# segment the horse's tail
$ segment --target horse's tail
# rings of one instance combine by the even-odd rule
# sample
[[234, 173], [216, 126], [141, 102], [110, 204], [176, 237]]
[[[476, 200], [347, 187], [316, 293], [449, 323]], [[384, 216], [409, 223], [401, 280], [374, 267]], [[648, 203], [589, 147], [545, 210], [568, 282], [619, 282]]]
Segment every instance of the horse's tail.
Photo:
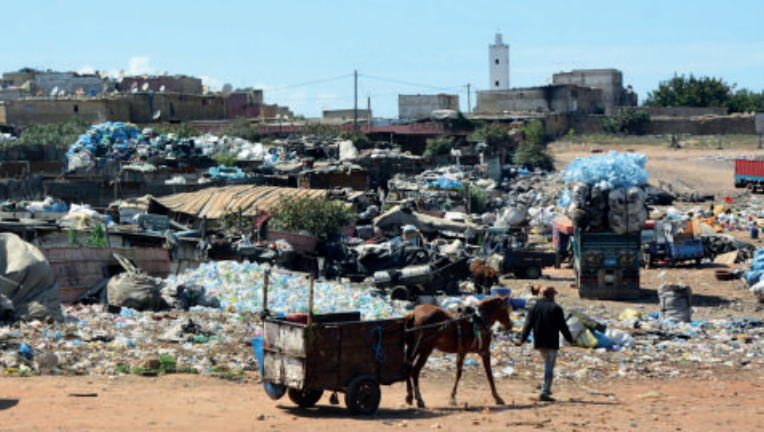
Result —
[[409, 331], [415, 327], [415, 317], [413, 313], [410, 313], [404, 316], [404, 327], [406, 332], [404, 335], [405, 346], [406, 350], [405, 367], [408, 375], [413, 364], [415, 347], [415, 343], [414, 332]]

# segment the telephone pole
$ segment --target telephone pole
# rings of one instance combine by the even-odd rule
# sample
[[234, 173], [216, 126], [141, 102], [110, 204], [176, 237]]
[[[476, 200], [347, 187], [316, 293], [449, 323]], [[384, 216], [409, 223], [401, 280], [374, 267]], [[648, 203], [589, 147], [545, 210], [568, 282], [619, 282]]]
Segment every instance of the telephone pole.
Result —
[[357, 70], [354, 70], [354, 131], [358, 131], [358, 108], [357, 87], [358, 79]]
[[471, 112], [471, 102], [470, 97], [471, 97], [470, 93], [470, 89], [471, 85], [469, 82], [467, 85], [467, 100], [468, 104], [467, 109], [467, 113], [470, 114]]
[[368, 131], [370, 134], [372, 125], [371, 104], [371, 99], [369, 95], [367, 98], [367, 107], [368, 117]]

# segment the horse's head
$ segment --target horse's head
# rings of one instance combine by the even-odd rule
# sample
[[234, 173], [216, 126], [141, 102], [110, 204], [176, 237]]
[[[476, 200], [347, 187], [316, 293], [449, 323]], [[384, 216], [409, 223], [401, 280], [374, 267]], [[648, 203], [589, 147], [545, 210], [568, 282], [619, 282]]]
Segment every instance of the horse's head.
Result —
[[503, 296], [497, 295], [494, 297], [487, 298], [479, 302], [477, 306], [487, 326], [491, 327], [495, 322], [499, 322], [506, 331], [511, 331], [513, 328], [513, 324], [510, 315], [512, 308], [508, 302], [509, 295]]

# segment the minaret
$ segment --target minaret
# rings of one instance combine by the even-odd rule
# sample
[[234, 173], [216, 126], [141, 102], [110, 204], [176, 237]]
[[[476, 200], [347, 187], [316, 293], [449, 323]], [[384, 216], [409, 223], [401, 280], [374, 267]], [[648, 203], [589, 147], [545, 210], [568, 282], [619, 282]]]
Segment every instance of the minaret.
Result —
[[489, 90], [509, 90], [509, 45], [503, 43], [501, 34], [497, 32], [496, 37], [495, 44], [489, 46], [489, 61], [490, 81]]

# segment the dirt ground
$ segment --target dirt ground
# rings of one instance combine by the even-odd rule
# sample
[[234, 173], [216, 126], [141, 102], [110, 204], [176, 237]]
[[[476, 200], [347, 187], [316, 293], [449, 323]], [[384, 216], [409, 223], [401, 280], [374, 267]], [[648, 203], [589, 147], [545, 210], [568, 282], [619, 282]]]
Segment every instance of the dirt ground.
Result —
[[[211, 377], [181, 374], [156, 377], [116, 376], [3, 378], [0, 382], [0, 431], [252, 431], [275, 430], [337, 431], [342, 430], [373, 431], [391, 428], [409, 428], [419, 430], [537, 430], [574, 431], [597, 430], [682, 431], [764, 430], [764, 375], [757, 364], [753, 367], [718, 367], [711, 373], [684, 374], [677, 378], [662, 378], [655, 374], [634, 379], [604, 378], [590, 381], [557, 380], [554, 390], [557, 403], [541, 403], [534, 400], [540, 369], [499, 379], [498, 390], [508, 405], [500, 407], [493, 405], [481, 366], [466, 367], [458, 396], [461, 407], [448, 407], [447, 400], [453, 381], [453, 370], [424, 369], [423, 395], [429, 406], [425, 409], [415, 409], [404, 404], [405, 388], [402, 383], [382, 388], [382, 401], [378, 413], [369, 417], [352, 417], [343, 405], [331, 406], [326, 393], [315, 409], [297, 409], [287, 398], [272, 402], [252, 376], [244, 384]], [[698, 319], [752, 318], [764, 320], [762, 308], [737, 281], [719, 282], [714, 277], [715, 265], [707, 264], [702, 268], [652, 269], [642, 272], [643, 298], [633, 302], [596, 302], [579, 300], [570, 284], [574, 278], [571, 269], [545, 270], [547, 276], [561, 291], [560, 302], [566, 307], [600, 307], [617, 311], [629, 307], [640, 307], [647, 313], [657, 310], [657, 289], [662, 283], [677, 280], [691, 285], [696, 298], [694, 316]], [[733, 186], [734, 156], [755, 153], [754, 147], [727, 150], [695, 149], [668, 150], [664, 145], [614, 147], [622, 152], [631, 149], [647, 153], [651, 180], [681, 181], [705, 195], [730, 196], [745, 199]], [[559, 168], [563, 168], [577, 156], [589, 156], [592, 145], [554, 144]], [[585, 350], [569, 348], [573, 356], [585, 356]], [[512, 281], [514, 289], [531, 281]], [[700, 370], [709, 367], [701, 363], [689, 366]], [[606, 151], [611, 147], [599, 145], [598, 149]], [[742, 232], [734, 234], [742, 239], [747, 235]]]
[[423, 409], [411, 408], [404, 404], [405, 388], [402, 384], [382, 388], [382, 399], [379, 411], [370, 417], [352, 417], [342, 404], [332, 407], [326, 394], [315, 408], [299, 409], [285, 397], [278, 401], [270, 401], [260, 385], [232, 383], [213, 378], [187, 375], [172, 375], [159, 378], [123, 377], [112, 379], [97, 377], [52, 377], [5, 379], [0, 392], [0, 431], [254, 431], [275, 430], [336, 431], [345, 430], [372, 431], [396, 428], [453, 431], [467, 430], [570, 431], [604, 430], [679, 431], [763, 430], [764, 418], [762, 372], [749, 372], [732, 378], [710, 381], [659, 381], [641, 380], [583, 386], [563, 383], [554, 388], [557, 403], [541, 403], [531, 399], [537, 394], [533, 383], [514, 380], [503, 380], [498, 389], [508, 405], [494, 406], [481, 371], [470, 367], [460, 386], [459, 407], [448, 407], [447, 400], [453, 377], [445, 373], [429, 373], [423, 379], [423, 396], [430, 407]]

